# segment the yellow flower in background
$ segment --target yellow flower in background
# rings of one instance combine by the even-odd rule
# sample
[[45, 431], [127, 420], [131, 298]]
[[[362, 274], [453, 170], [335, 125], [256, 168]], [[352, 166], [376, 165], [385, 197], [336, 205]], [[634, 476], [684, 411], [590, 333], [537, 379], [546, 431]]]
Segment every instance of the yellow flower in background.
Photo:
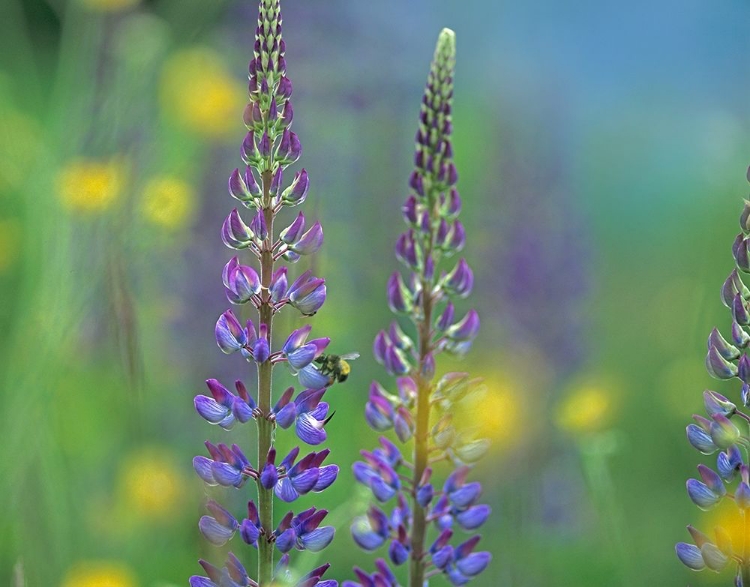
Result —
[[193, 48], [175, 53], [166, 62], [162, 72], [160, 84], [160, 96], [164, 113], [180, 126], [203, 136], [215, 139], [235, 133], [246, 101], [246, 91], [241, 83], [229, 74], [219, 54], [207, 48]]
[[146, 184], [143, 193], [142, 210], [145, 217], [148, 221], [168, 229], [177, 229], [185, 226], [193, 212], [194, 204], [194, 193], [192, 187], [186, 182], [176, 177], [170, 176], [161, 176], [150, 179]]
[[90, 10], [104, 12], [114, 12], [128, 9], [140, 4], [140, 0], [78, 0], [80, 4]]
[[0, 274], [6, 272], [14, 265], [18, 258], [21, 248], [21, 224], [18, 220], [9, 218], [10, 219], [0, 219]]
[[[716, 542], [716, 528], [721, 528], [726, 532], [731, 540], [733, 548], [740, 552], [746, 540], [750, 542], [750, 529], [746, 533], [744, 519], [738, 507], [732, 499], [723, 499], [718, 505], [709, 511], [704, 513], [699, 523], [695, 524], [696, 528], [708, 536], [712, 542]], [[689, 537], [683, 538], [686, 542], [690, 542]]]
[[119, 562], [101, 561], [87, 562], [80, 563], [73, 567], [66, 575], [61, 587], [137, 587], [137, 583], [133, 574], [126, 566]]
[[503, 452], [513, 449], [523, 441], [530, 430], [525, 397], [520, 391], [517, 385], [505, 375], [498, 374], [483, 378], [485, 389], [465, 399], [454, 406], [454, 420], [458, 430], [471, 428], [476, 431], [475, 437], [490, 439], [492, 449]]
[[165, 519], [180, 509], [183, 496], [184, 479], [175, 464], [177, 460], [174, 456], [163, 450], [147, 448], [133, 454], [126, 458], [121, 466], [119, 478], [119, 487], [128, 515], [137, 515], [142, 518], [152, 520]]
[[561, 429], [574, 434], [585, 434], [600, 431], [608, 427], [612, 420], [616, 401], [613, 390], [606, 386], [591, 382], [575, 387], [571, 391], [558, 407], [557, 416], [557, 423]]
[[57, 179], [58, 194], [63, 205], [71, 211], [87, 213], [101, 212], [110, 207], [120, 196], [123, 188], [125, 176], [125, 168], [119, 159], [104, 161], [80, 158], [69, 162], [59, 173]]

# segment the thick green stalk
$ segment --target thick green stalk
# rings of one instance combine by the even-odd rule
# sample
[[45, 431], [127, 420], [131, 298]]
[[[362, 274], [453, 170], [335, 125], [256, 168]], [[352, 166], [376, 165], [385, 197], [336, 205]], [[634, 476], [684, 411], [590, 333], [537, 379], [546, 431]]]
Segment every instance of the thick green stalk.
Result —
[[[262, 303], [259, 309], [259, 323], [267, 327], [269, 346], [271, 342], [273, 311], [269, 290], [274, 264], [272, 249], [273, 243], [273, 212], [270, 202], [270, 186], [272, 179], [272, 172], [266, 171], [262, 173], [264, 214], [268, 231], [268, 236], [261, 250], [261, 265]], [[273, 491], [262, 487], [258, 481], [258, 508], [262, 534], [258, 542], [259, 549], [258, 566], [258, 587], [269, 587], [272, 583], [274, 567], [273, 552], [273, 544], [270, 540], [273, 530]], [[258, 365], [258, 406], [262, 415], [258, 420], [258, 452], [256, 461], [260, 470], [273, 443], [274, 425], [268, 418], [271, 412], [272, 400], [272, 365], [270, 359]]]
[[[412, 487], [414, 491], [413, 518], [411, 538], [410, 587], [422, 587], [424, 582], [425, 566], [426, 510], [416, 502], [416, 492], [428, 463], [429, 455], [429, 432], [430, 398], [432, 387], [431, 380], [426, 378], [423, 367], [431, 351], [432, 335], [431, 327], [433, 307], [432, 283], [423, 276], [422, 283], [422, 305], [421, 320], [417, 322], [419, 354], [419, 370], [416, 377], [417, 387], [416, 425], [414, 450], [413, 454], [414, 466]], [[433, 230], [425, 239], [425, 259], [432, 254]]]
[[[428, 464], [429, 448], [428, 442], [429, 434], [430, 395], [432, 390], [431, 382], [420, 373], [417, 377], [418, 394], [417, 401], [415, 442], [413, 455], [414, 459], [413, 487], [416, 492], [423, 474]], [[413, 520], [411, 542], [410, 587], [420, 587], [424, 584], [425, 562], [424, 550], [426, 531], [426, 510], [419, 505], [415, 500], [413, 506]], [[431, 299], [429, 295], [425, 295], [423, 307], [424, 319], [419, 325], [420, 368], [428, 352], [430, 343]]]

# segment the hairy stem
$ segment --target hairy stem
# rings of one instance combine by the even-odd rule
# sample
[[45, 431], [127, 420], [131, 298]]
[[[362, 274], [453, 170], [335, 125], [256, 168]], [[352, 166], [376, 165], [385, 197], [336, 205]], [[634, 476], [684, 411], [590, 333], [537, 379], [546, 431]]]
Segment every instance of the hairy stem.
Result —
[[[416, 428], [413, 460], [415, 464], [413, 471], [413, 487], [415, 495], [429, 460], [429, 431], [430, 397], [432, 389], [431, 381], [425, 375], [423, 367], [431, 348], [432, 333], [431, 328], [433, 299], [431, 294], [432, 284], [424, 277], [422, 283], [422, 312], [421, 321], [417, 322], [419, 353], [419, 371], [416, 376], [417, 386]], [[417, 503], [416, 498], [413, 507], [413, 520], [411, 538], [410, 587], [423, 587], [425, 572], [425, 562], [424, 551], [426, 532], [426, 510]], [[426, 253], [431, 254], [432, 234], [427, 239]]]
[[[270, 186], [272, 179], [272, 172], [266, 170], [262, 175], [264, 212], [268, 233], [261, 252], [261, 267], [262, 301], [259, 311], [259, 323], [267, 327], [269, 346], [271, 342], [273, 307], [269, 291], [274, 265], [272, 250], [273, 242], [273, 211], [270, 206]], [[268, 587], [272, 584], [274, 566], [273, 553], [273, 544], [270, 540], [273, 532], [273, 491], [262, 487], [258, 481], [258, 506], [262, 535], [259, 540], [258, 575], [258, 587]], [[257, 459], [258, 469], [262, 468], [273, 442], [274, 425], [268, 418], [271, 412], [272, 400], [272, 364], [270, 359], [258, 365], [258, 405], [262, 415], [258, 420], [258, 450]]]

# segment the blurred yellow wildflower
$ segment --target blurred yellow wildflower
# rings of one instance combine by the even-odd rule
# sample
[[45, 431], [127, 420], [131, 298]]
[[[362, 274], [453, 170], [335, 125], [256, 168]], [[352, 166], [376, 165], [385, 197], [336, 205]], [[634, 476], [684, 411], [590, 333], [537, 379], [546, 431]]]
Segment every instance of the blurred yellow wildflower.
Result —
[[183, 497], [184, 481], [180, 472], [175, 465], [176, 458], [168, 452], [153, 448], [146, 448], [129, 456], [122, 464], [119, 477], [120, 491], [129, 514], [135, 514], [148, 519], [164, 519], [179, 510]]
[[114, 12], [129, 9], [139, 4], [141, 0], [79, 0], [79, 3], [88, 9], [101, 12]]
[[524, 395], [519, 390], [518, 386], [507, 375], [499, 373], [483, 378], [485, 389], [468, 397], [454, 406], [454, 420], [458, 429], [473, 428], [476, 438], [486, 438], [490, 440], [492, 449], [503, 451], [511, 450], [520, 444], [526, 435], [531, 430], [530, 421], [527, 415], [527, 407]]
[[61, 587], [136, 587], [137, 585], [135, 578], [131, 571], [124, 565], [118, 562], [102, 561], [86, 562], [80, 563], [73, 567], [66, 575]]
[[19, 221], [15, 219], [7, 218], [9, 219], [0, 219], [0, 274], [6, 272], [14, 265], [18, 258], [21, 247], [21, 225]]
[[558, 407], [556, 418], [558, 426], [565, 431], [575, 434], [585, 434], [600, 431], [609, 426], [614, 415], [615, 399], [613, 390], [605, 385], [598, 384], [593, 382], [588, 382], [573, 388]]
[[125, 176], [124, 166], [119, 158], [106, 161], [79, 158], [70, 162], [59, 172], [57, 179], [58, 194], [64, 206], [72, 211], [88, 213], [101, 212], [111, 206], [119, 197], [123, 188]]
[[191, 131], [206, 137], [214, 139], [237, 132], [246, 100], [244, 86], [229, 74], [219, 54], [207, 48], [192, 48], [175, 53], [166, 62], [162, 72], [160, 84], [160, 96], [163, 109], [167, 116], [179, 125]]
[[192, 187], [186, 182], [176, 177], [164, 175], [152, 178], [146, 184], [143, 191], [142, 210], [146, 219], [155, 224], [168, 229], [177, 229], [185, 226], [193, 212], [194, 204], [194, 193]]
[[715, 529], [719, 527], [726, 531], [731, 539], [733, 548], [740, 553], [746, 540], [750, 545], [750, 526], [746, 529], [745, 522], [740, 510], [732, 499], [724, 499], [713, 509], [705, 513], [700, 523], [696, 525], [697, 529], [707, 535], [711, 541], [715, 541], [716, 537], [715, 533]]

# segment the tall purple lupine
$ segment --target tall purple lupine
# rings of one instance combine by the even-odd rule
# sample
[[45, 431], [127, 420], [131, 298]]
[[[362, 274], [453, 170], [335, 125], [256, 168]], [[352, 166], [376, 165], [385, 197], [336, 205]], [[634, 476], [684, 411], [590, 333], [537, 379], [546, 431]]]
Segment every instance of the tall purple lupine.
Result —
[[[477, 382], [464, 373], [448, 373], [435, 381], [436, 357], [442, 352], [464, 355], [479, 330], [479, 319], [474, 309], [459, 317], [453, 302], [468, 296], [473, 286], [473, 273], [464, 259], [455, 261], [455, 254], [464, 247], [465, 231], [457, 217], [461, 206], [451, 144], [453, 76], [455, 57], [455, 34], [447, 28], [440, 33], [421, 108], [414, 169], [409, 182], [412, 191], [402, 209], [409, 229], [397, 239], [396, 256], [407, 268], [406, 277], [396, 271], [387, 284], [387, 299], [392, 312], [410, 319], [411, 326], [403, 330], [397, 321], [377, 335], [374, 344], [374, 356], [396, 380], [397, 393], [392, 394], [373, 381], [365, 412], [367, 423], [378, 432], [393, 428], [400, 443], [414, 442], [411, 457], [406, 458], [394, 443], [382, 436], [380, 448], [362, 452], [364, 460], [353, 465], [356, 480], [370, 488], [376, 500], [391, 510], [390, 514], [374, 504], [351, 525], [355, 542], [369, 552], [387, 545], [389, 564], [398, 566], [409, 563], [409, 587], [422, 587], [429, 577], [443, 573], [454, 585], [463, 585], [485, 569], [491, 558], [488, 552], [474, 552], [480, 535], [461, 539], [460, 534], [473, 532], [486, 521], [491, 508], [479, 503], [481, 484], [467, 481], [470, 465], [486, 451], [488, 441], [478, 440], [453, 427], [452, 412], [461, 399], [474, 390]], [[373, 575], [356, 567], [357, 581], [345, 581], [343, 587], [398, 586], [397, 577], [385, 559], [379, 558]], [[446, 460], [454, 466], [441, 488], [433, 485], [433, 465]]]
[[[705, 409], [708, 417], [693, 415], [694, 422], [687, 426], [687, 438], [691, 445], [704, 455], [717, 454], [715, 470], [703, 464], [698, 465], [699, 479], [687, 480], [688, 497], [702, 510], [709, 510], [725, 499], [733, 499], [737, 507], [737, 516], [744, 528], [740, 542], [735, 544], [727, 530], [719, 526], [715, 528], [714, 538], [707, 536], [691, 525], [687, 527], [693, 542], [676, 544], [677, 557], [688, 567], [697, 571], [707, 568], [719, 572], [732, 563], [738, 565], [734, 583], [736, 587], [750, 587], [750, 466], [748, 460], [748, 450], [750, 446], [750, 416], [742, 411], [726, 397], [714, 391], [706, 390], [703, 395]], [[739, 273], [750, 273], [750, 201], [746, 201], [740, 217], [741, 232], [737, 236], [732, 247], [736, 265], [721, 288], [721, 299], [733, 316], [727, 339], [715, 327], [709, 335], [706, 367], [710, 375], [721, 380], [737, 379], [741, 381], [740, 399], [745, 408], [750, 407], [750, 356], [746, 353], [750, 340], [750, 292]], [[750, 168], [747, 176], [750, 182]]]
[[[280, 0], [261, 0], [252, 61], [249, 66], [249, 102], [243, 115], [248, 132], [240, 148], [245, 170], [235, 169], [229, 180], [229, 191], [253, 216], [247, 223], [235, 207], [222, 225], [221, 238], [227, 246], [240, 252], [225, 265], [222, 276], [227, 297], [232, 304], [253, 306], [258, 312], [257, 324], [249, 319], [243, 325], [231, 309], [217, 320], [215, 334], [218, 346], [226, 354], [238, 352], [257, 365], [257, 394], [237, 380], [234, 393], [213, 378], [206, 381], [210, 394], [195, 397], [196, 410], [205, 420], [224, 429], [254, 420], [257, 431], [257, 449], [253, 463], [239, 446], [206, 442], [207, 455], [194, 457], [195, 472], [208, 484], [242, 489], [248, 481], [257, 488], [257, 500], [250, 499], [244, 520], [213, 501], [207, 503], [208, 514], [200, 519], [199, 529], [212, 544], [223, 545], [239, 533], [241, 540], [258, 550], [257, 576], [252, 580], [237, 556], [230, 553], [223, 569], [200, 560], [207, 576], [191, 576], [190, 587], [245, 587], [287, 583], [290, 550], [320, 551], [331, 542], [335, 528], [322, 525], [328, 511], [310, 508], [295, 514], [291, 510], [274, 524], [274, 497], [289, 504], [305, 493], [323, 491], [335, 481], [339, 467], [326, 462], [328, 449], [301, 455], [299, 446], [286, 455], [277, 455], [274, 442], [276, 428], [293, 428], [301, 441], [314, 447], [325, 441], [329, 405], [322, 399], [333, 379], [315, 363], [329, 343], [328, 337], [309, 340], [310, 325], [292, 331], [281, 348], [274, 351], [272, 335], [274, 314], [290, 305], [306, 316], [313, 316], [326, 300], [325, 281], [305, 271], [290, 283], [287, 266], [276, 266], [282, 260], [292, 263], [319, 250], [324, 237], [319, 223], [309, 224], [301, 212], [276, 236], [275, 223], [278, 214], [305, 201], [309, 188], [308, 172], [300, 169], [286, 188], [283, 171], [300, 158], [301, 144], [292, 130], [292, 86], [286, 74], [285, 45], [281, 35]], [[286, 363], [305, 390], [295, 395], [291, 387], [272, 402], [272, 371], [278, 363]], [[329, 566], [325, 563], [298, 580], [299, 587], [335, 587], [338, 582], [321, 578]], [[259, 271], [241, 262], [238, 254], [245, 254], [259, 266]], [[282, 553], [278, 562], [274, 561], [274, 547]]]

